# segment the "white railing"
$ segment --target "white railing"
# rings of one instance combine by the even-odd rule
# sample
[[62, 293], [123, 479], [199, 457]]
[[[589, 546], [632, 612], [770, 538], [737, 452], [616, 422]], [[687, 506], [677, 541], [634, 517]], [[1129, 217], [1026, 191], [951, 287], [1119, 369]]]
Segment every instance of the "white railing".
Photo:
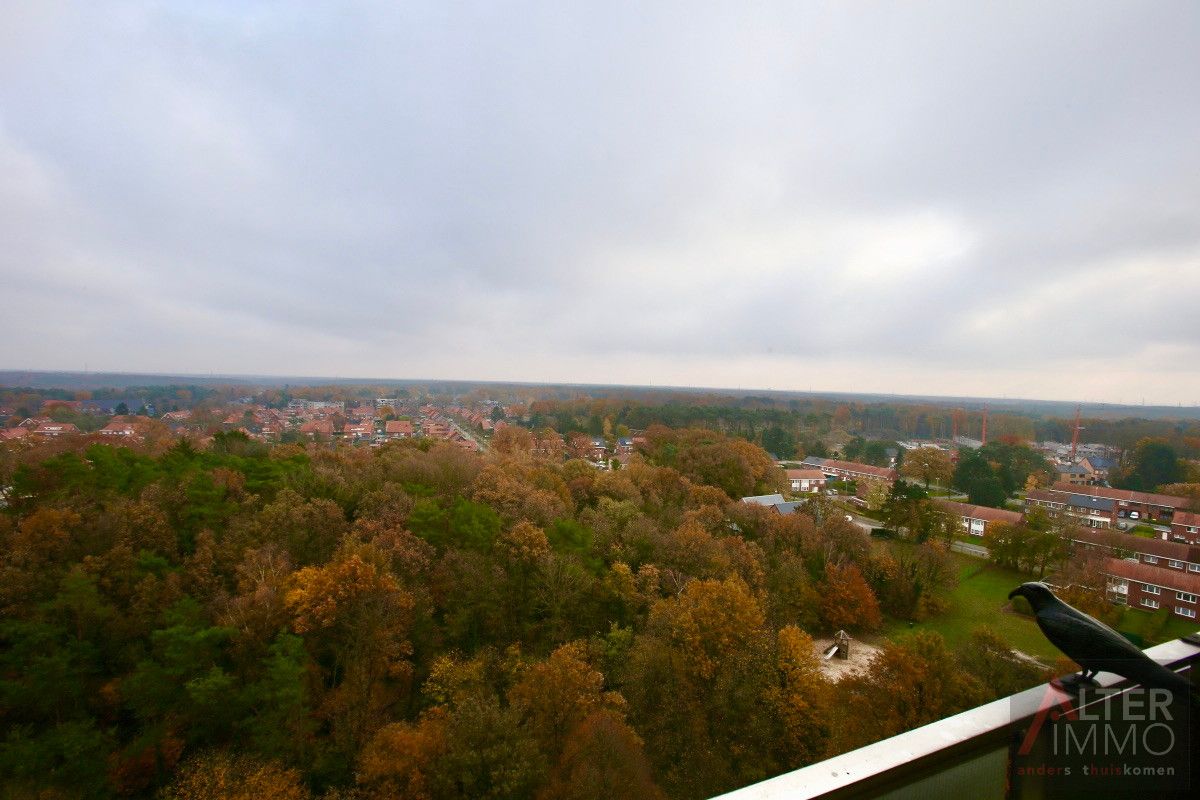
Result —
[[[979, 800], [1046, 796], [1042, 786], [1025, 787], [1010, 773], [1015, 746], [1045, 703], [1048, 686], [1042, 685], [913, 730], [723, 795], [716, 800], [812, 800], [816, 798], [954, 798], [958, 800]], [[1200, 633], [1145, 650], [1151, 658], [1186, 675], [1196, 684], [1200, 668]], [[1122, 686], [1128, 682], [1110, 673], [1100, 673], [1097, 679], [1102, 687]]]

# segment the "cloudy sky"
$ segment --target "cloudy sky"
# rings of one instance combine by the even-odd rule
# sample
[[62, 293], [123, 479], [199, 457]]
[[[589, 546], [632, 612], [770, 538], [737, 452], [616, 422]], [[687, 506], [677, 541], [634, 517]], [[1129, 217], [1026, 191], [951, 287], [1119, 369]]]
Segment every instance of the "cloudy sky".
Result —
[[0, 368], [482, 379], [1017, 396], [1126, 402], [1200, 403], [1200, 2], [961, 3], [429, 2], [78, 2], [0, 0]]

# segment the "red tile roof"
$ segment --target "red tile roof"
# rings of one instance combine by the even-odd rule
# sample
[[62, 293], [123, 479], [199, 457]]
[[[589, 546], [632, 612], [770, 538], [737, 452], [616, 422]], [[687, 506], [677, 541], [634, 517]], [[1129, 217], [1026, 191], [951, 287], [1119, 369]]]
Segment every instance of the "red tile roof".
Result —
[[897, 474], [894, 469], [859, 463], [827, 458], [823, 460], [821, 466], [869, 475], [888, 480], [896, 480]]
[[934, 504], [946, 512], [957, 516], [983, 520], [990, 522], [1000, 522], [1014, 525], [1022, 523], [1023, 514], [1019, 512], [939, 499], [934, 499]]
[[1200, 574], [1185, 572], [1123, 560], [1109, 558], [1104, 571], [1108, 574], [1122, 578], [1174, 590], [1200, 595]]
[[412, 422], [409, 420], [390, 420], [385, 423], [385, 433], [390, 434], [400, 434], [411, 435], [414, 431]]
[[1178, 512], [1173, 516], [1172, 525], [1195, 526], [1200, 527], [1200, 512]]
[[1055, 492], [1044, 489], [1031, 489], [1026, 494], [1026, 498], [1030, 500], [1036, 500], [1046, 502], [1065, 503], [1067, 498], [1064, 498]]
[[788, 469], [785, 474], [789, 480], [825, 480], [825, 474], [816, 469]]
[[1151, 539], [1109, 529], [1080, 527], [1075, 527], [1069, 534], [1071, 539], [1078, 542], [1136, 553], [1142, 553], [1162, 558], [1200, 563], [1200, 545], [1191, 545], [1159, 539]]
[[54, 436], [58, 435], [78, 433], [78, 429], [73, 423], [48, 423], [39, 426], [33, 433]]
[[1129, 490], [1117, 489], [1089, 485], [1083, 486], [1060, 482], [1054, 484], [1050, 491], [1073, 494], [1080, 494], [1097, 497], [1101, 497], [1115, 500], [1176, 508], [1186, 508], [1189, 504], [1187, 498]]

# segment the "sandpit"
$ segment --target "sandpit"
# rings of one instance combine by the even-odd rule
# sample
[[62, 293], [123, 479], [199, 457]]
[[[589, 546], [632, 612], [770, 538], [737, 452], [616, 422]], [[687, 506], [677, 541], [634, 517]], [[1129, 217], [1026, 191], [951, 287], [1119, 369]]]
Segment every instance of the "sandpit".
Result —
[[843, 659], [836, 656], [826, 661], [823, 656], [825, 652], [835, 644], [833, 638], [826, 638], [813, 641], [821, 666], [822, 673], [831, 681], [836, 682], [849, 675], [864, 672], [868, 663], [875, 654], [879, 652], [880, 648], [852, 638], [850, 642], [850, 655], [848, 659]]

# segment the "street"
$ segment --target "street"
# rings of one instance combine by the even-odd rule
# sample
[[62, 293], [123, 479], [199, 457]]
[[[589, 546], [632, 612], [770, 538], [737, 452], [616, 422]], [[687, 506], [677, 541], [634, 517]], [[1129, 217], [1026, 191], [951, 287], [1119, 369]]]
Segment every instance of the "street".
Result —
[[[951, 543], [951, 550], [966, 555], [978, 558], [989, 558], [989, 551], [984, 547], [977, 544], [956, 540]], [[852, 521], [869, 534], [873, 528], [886, 527], [883, 522], [863, 516], [859, 514], [851, 513]]]

